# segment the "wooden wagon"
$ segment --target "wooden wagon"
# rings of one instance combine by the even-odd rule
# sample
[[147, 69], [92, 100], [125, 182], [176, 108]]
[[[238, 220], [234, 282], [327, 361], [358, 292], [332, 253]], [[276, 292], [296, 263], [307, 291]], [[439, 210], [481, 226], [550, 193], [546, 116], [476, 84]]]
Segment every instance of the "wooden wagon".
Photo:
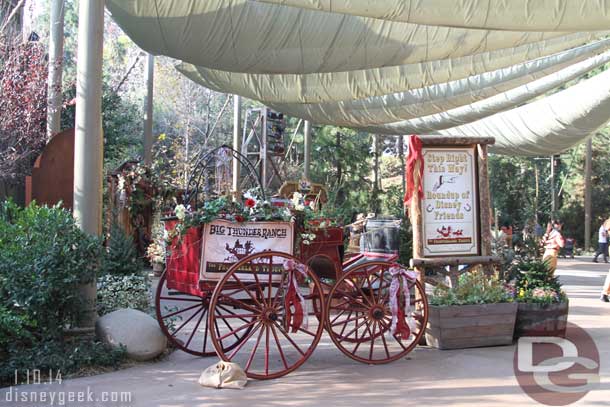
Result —
[[[171, 243], [165, 272], [160, 278], [156, 293], [157, 318], [163, 331], [173, 345], [186, 352], [199, 356], [217, 355], [223, 360], [239, 363], [250, 378], [270, 379], [282, 376], [298, 368], [310, 357], [325, 330], [337, 347], [350, 358], [369, 364], [387, 363], [404, 357], [419, 343], [427, 323], [428, 307], [424, 289], [414, 273], [395, 263], [397, 254], [361, 253], [343, 260], [343, 229], [338, 227], [318, 228], [306, 232], [316, 237], [306, 241], [298, 239], [302, 230], [295, 230], [294, 222], [257, 222], [235, 223], [220, 219], [200, 226], [190, 227]], [[167, 220], [166, 228], [173, 229], [177, 220]]]

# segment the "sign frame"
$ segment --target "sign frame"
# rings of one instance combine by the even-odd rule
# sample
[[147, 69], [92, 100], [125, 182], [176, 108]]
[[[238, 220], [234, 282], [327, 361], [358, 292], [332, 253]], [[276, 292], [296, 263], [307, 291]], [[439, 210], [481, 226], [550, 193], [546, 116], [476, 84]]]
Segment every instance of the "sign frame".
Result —
[[[419, 205], [422, 211], [421, 235], [422, 241], [422, 258], [474, 257], [480, 256], [482, 251], [481, 216], [479, 181], [479, 167], [477, 151], [477, 145], [468, 144], [464, 145], [436, 145], [424, 145], [422, 148], [422, 154], [424, 158], [424, 169], [421, 180], [424, 197], [419, 200]], [[430, 189], [426, 189], [426, 175], [429, 174], [429, 163], [425, 156], [431, 152], [464, 153], [469, 154], [471, 167], [469, 171], [471, 175], [471, 179], [466, 181], [469, 185], [471, 207], [473, 211], [470, 229], [472, 233], [472, 244], [468, 249], [460, 250], [445, 250], [439, 249], [435, 250], [431, 250], [427, 234], [434, 224], [426, 221], [426, 207], [427, 193]], [[460, 245], [460, 243], [448, 243], [446, 246], [450, 244]], [[462, 247], [470, 243], [461, 243]], [[455, 223], [460, 223], [459, 220]]]
[[[245, 257], [267, 251], [279, 251], [294, 254], [295, 232], [294, 222], [286, 221], [262, 221], [237, 223], [222, 219], [218, 219], [204, 225], [201, 248], [200, 281], [220, 281], [231, 267]], [[253, 233], [254, 229], [260, 231], [266, 229], [286, 230], [286, 237], [281, 238], [283, 244], [279, 244], [280, 238], [272, 237], [264, 238], [264, 231], [259, 235]], [[237, 272], [240, 280], [251, 282], [255, 280], [250, 271]], [[208, 271], [208, 265], [211, 261], [223, 271]], [[273, 267], [278, 267], [278, 278], [281, 277], [281, 268], [283, 263], [273, 263]], [[239, 256], [230, 252], [238, 249], [243, 250], [243, 254]], [[262, 250], [257, 249], [256, 242], [262, 243]], [[248, 244], [253, 245], [252, 250], [248, 253]], [[236, 235], [233, 231], [240, 231]], [[230, 256], [232, 261], [227, 261]], [[221, 256], [227, 256], [224, 260]], [[244, 240], [243, 244], [239, 240]]]

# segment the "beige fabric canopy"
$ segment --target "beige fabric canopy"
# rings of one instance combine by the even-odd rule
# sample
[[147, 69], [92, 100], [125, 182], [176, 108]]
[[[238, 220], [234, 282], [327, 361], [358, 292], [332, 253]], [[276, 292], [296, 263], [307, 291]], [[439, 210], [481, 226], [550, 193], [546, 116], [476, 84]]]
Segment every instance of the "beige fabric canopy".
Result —
[[[437, 84], [404, 92], [366, 99], [314, 104], [269, 104], [274, 109], [321, 124], [327, 124], [347, 126], [367, 126], [405, 120], [437, 113], [467, 105], [498, 94], [543, 77], [583, 60], [592, 55], [610, 48], [610, 40], [602, 40], [586, 46], [576, 48], [546, 57], [455, 81]], [[586, 73], [585, 69], [581, 74]]]
[[566, 68], [553, 75], [549, 75], [543, 78], [489, 98], [474, 103], [433, 115], [380, 126], [362, 128], [368, 131], [387, 134], [427, 134], [472, 122], [512, 108], [540, 96], [549, 91], [567, 83], [604, 64], [610, 62], [610, 51], [607, 52]]
[[464, 0], [457, 1], [446, 0], [255, 0], [261, 2], [288, 5], [302, 8], [378, 18], [390, 21], [400, 21], [428, 25], [504, 30], [537, 31], [582, 31], [610, 29], [610, 3], [602, 0]]
[[563, 151], [581, 142], [608, 122], [610, 114], [610, 69], [567, 89], [524, 106], [471, 123], [441, 131], [440, 134], [456, 136], [495, 137], [496, 143], [492, 151], [505, 154], [530, 155], [547, 155]]
[[226, 71], [252, 73], [288, 73], [297, 74], [357, 70], [400, 65], [457, 57], [478, 53], [509, 48], [556, 37], [562, 33], [542, 33], [504, 32], [428, 26], [323, 12], [260, 3], [244, 0], [107, 0], [106, 4], [114, 19], [141, 48], [153, 54], [162, 54], [197, 65]]
[[610, 31], [610, 1], [602, 0], [374, 0], [105, 0], [114, 19], [137, 44], [150, 53], [165, 55], [182, 61], [176, 68], [195, 81], [213, 90], [237, 94], [261, 101], [286, 113], [316, 122], [362, 128], [385, 133], [439, 130], [442, 134], [493, 136], [497, 138], [496, 151], [523, 154], [551, 154], [570, 147], [604, 124], [610, 116], [610, 89], [607, 72], [552, 96], [514, 108], [608, 61], [608, 53], [594, 56], [608, 49], [610, 40], [593, 41], [606, 37]]
[[233, 93], [270, 103], [315, 103], [365, 98], [375, 96], [380, 96], [464, 78], [481, 73], [499, 69], [518, 63], [548, 55], [578, 46], [605, 34], [577, 33], [532, 44], [523, 45], [515, 48], [481, 53], [458, 58], [433, 61], [390, 67], [342, 72], [298, 75], [280, 74], [273, 75], [232, 73], [185, 64], [179, 64], [178, 70], [208, 88], [221, 92]]

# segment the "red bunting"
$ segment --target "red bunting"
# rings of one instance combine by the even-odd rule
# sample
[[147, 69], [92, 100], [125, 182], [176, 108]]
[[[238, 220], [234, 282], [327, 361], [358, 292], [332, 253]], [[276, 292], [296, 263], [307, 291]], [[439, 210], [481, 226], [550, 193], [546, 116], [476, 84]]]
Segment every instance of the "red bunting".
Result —
[[[417, 188], [417, 194], [420, 199], [423, 198], [423, 188], [421, 180], [423, 173], [424, 165], [424, 161], [422, 153], [422, 148], [423, 144], [420, 138], [414, 134], [409, 137], [408, 148], [408, 157], [405, 170], [406, 172], [406, 191], [403, 204], [408, 205], [415, 191], [415, 171], [418, 171], [420, 181]], [[419, 168], [416, 167], [419, 159]]]

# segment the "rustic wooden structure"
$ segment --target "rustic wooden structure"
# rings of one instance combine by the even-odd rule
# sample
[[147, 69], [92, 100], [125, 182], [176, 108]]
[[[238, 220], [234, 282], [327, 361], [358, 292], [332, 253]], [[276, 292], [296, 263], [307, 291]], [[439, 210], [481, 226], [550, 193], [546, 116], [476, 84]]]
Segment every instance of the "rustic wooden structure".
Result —
[[[118, 188], [118, 177], [125, 172], [127, 172], [136, 167], [140, 162], [136, 160], [130, 160], [125, 162], [107, 176], [108, 196], [106, 211], [107, 231], [110, 232], [111, 228], [117, 225], [128, 235], [132, 237], [137, 251], [140, 257], [144, 257], [149, 243], [152, 241], [153, 207], [153, 202], [152, 198], [148, 202], [140, 202], [136, 213], [130, 206], [128, 202], [122, 202]], [[150, 185], [148, 180], [142, 180], [136, 187], [147, 194], [152, 197], [154, 185]], [[134, 198], [127, 198], [128, 201]]]
[[62, 206], [67, 209], [71, 210], [73, 206], [74, 160], [74, 129], [70, 129], [54, 135], [34, 163], [31, 176], [26, 176], [26, 205], [34, 201], [41, 205], [45, 204], [50, 206], [62, 202]]
[[452, 349], [506, 345], [510, 345], [513, 340], [513, 334], [518, 304], [512, 303], [483, 304], [454, 306], [429, 306], [429, 312], [428, 327], [425, 335], [427, 344], [440, 349]]
[[[457, 284], [457, 279], [460, 274], [467, 271], [469, 267], [459, 270], [458, 266], [462, 265], [473, 266], [485, 266], [486, 271], [491, 271], [493, 265], [500, 263], [501, 258], [492, 256], [491, 213], [488, 172], [488, 157], [487, 146], [495, 143], [495, 139], [491, 137], [459, 137], [437, 136], [421, 136], [421, 140], [424, 147], [475, 147], [477, 154], [476, 164], [477, 180], [477, 201], [479, 210], [478, 229], [479, 244], [478, 255], [474, 256], [466, 256], [431, 258], [424, 256], [423, 218], [422, 213], [421, 201], [415, 193], [408, 206], [413, 233], [413, 257], [410, 265], [419, 272], [420, 280], [423, 284], [427, 269], [433, 269], [449, 277], [452, 285]], [[422, 181], [416, 173], [415, 180], [415, 191]], [[427, 279], [431, 284], [439, 283], [432, 279]], [[450, 267], [449, 271], [444, 270], [446, 266]]]

